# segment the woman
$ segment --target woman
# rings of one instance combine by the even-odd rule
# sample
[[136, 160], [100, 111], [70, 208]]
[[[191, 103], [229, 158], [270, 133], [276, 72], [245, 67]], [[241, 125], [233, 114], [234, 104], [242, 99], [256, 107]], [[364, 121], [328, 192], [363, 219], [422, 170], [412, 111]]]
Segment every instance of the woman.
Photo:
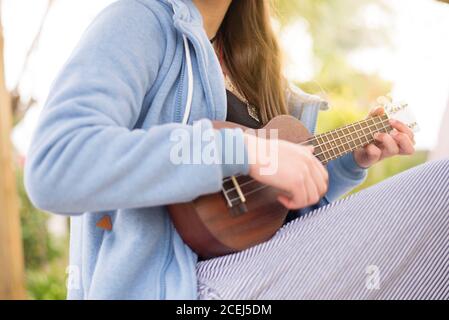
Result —
[[[248, 174], [259, 181], [284, 191], [291, 196], [280, 196], [279, 201], [291, 210], [291, 220], [313, 210], [332, 210], [326, 205], [362, 182], [368, 167], [385, 157], [413, 153], [413, 133], [401, 123], [393, 122], [394, 133], [376, 136], [378, 142], [332, 162], [325, 168], [313, 157], [311, 149], [284, 142], [279, 143], [276, 155], [267, 162], [258, 155], [256, 146], [269, 144], [266, 140], [248, 135], [240, 130], [213, 130], [210, 120], [229, 120], [257, 128], [276, 115], [289, 113], [298, 117], [310, 131], [314, 131], [318, 109], [325, 103], [296, 90], [288, 89], [282, 75], [279, 48], [270, 26], [267, 1], [251, 0], [238, 1], [224, 0], [130, 0], [116, 2], [99, 15], [86, 33], [53, 86], [34, 138], [26, 169], [26, 185], [32, 201], [42, 209], [71, 216], [71, 230], [69, 299], [194, 299], [198, 297], [196, 267], [198, 258], [183, 242], [172, 225], [165, 206], [174, 203], [190, 201], [202, 195], [220, 191], [223, 178], [239, 174]], [[170, 156], [177, 142], [172, 139], [173, 131], [181, 131], [190, 139], [207, 131], [212, 131], [212, 152], [219, 160], [243, 150], [245, 161], [216, 161], [177, 165]], [[262, 288], [249, 284], [238, 294], [220, 292], [227, 277], [235, 277], [229, 270], [231, 263], [226, 258], [214, 260], [223, 264], [227, 271], [224, 277], [213, 261], [200, 265], [200, 297], [257, 297]], [[380, 212], [355, 206], [355, 213], [348, 199], [344, 207], [348, 216], [365, 216], [373, 223]], [[437, 184], [446, 183], [439, 207], [434, 209], [440, 226], [447, 211], [447, 181], [432, 175]], [[271, 175], [262, 175], [260, 170], [276, 160], [278, 169]], [[280, 279], [288, 279], [288, 273], [280, 274], [274, 267], [264, 271]], [[287, 297], [286, 292], [273, 287], [264, 289], [274, 296]], [[447, 163], [438, 166], [438, 175], [447, 179]], [[335, 228], [323, 232], [343, 232], [345, 226], [338, 224], [335, 216]], [[388, 245], [388, 241], [381, 237], [374, 244], [375, 249]], [[289, 267], [297, 274], [307, 260]], [[365, 236], [360, 234], [349, 243], [362, 243]], [[245, 263], [240, 253], [234, 262]], [[332, 285], [340, 281], [337, 276], [329, 280]], [[231, 281], [227, 287], [236, 289], [238, 284]], [[404, 220], [411, 214], [400, 213], [399, 217]], [[429, 167], [423, 174], [437, 173]], [[230, 136], [233, 144], [224, 143]], [[339, 262], [329, 254], [328, 260]], [[297, 219], [288, 226], [302, 222]], [[378, 197], [388, 197], [380, 191]], [[341, 235], [342, 246], [346, 236]], [[300, 290], [292, 295], [298, 297]]]

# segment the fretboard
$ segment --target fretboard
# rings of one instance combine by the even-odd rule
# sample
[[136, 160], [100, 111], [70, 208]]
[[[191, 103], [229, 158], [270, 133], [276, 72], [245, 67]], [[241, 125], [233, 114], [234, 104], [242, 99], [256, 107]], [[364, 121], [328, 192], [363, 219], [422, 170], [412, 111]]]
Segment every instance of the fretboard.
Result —
[[[324, 164], [329, 162], [368, 144], [373, 142], [375, 133], [383, 132], [387, 133], [393, 129], [389, 123], [388, 115], [374, 117], [354, 123], [326, 133], [317, 135], [302, 143], [302, 145], [314, 145], [314, 155]], [[223, 179], [223, 192], [229, 208], [238, 208], [237, 215], [247, 211], [245, 206], [241, 207], [246, 201], [246, 197], [269, 186], [262, 184], [248, 176], [238, 176], [230, 178]]]
[[330, 161], [338, 158], [357, 149], [367, 145], [374, 141], [374, 134], [380, 132], [390, 132], [392, 128], [388, 120], [388, 116], [384, 115], [369, 118], [340, 128], [326, 133], [317, 135], [310, 139], [304, 144], [313, 144], [315, 148], [314, 154], [324, 165]]

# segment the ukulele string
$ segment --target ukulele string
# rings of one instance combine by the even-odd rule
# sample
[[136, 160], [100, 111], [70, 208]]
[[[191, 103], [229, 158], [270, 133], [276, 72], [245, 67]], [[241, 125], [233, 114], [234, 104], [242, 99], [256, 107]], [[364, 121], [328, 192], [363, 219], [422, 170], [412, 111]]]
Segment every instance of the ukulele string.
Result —
[[[372, 124], [368, 127], [362, 128], [350, 133], [336, 139], [334, 140], [340, 139], [344, 139], [348, 137], [353, 137], [353, 134], [357, 134], [373, 127], [377, 128], [378, 124], [383, 125], [383, 128], [380, 130], [389, 129], [386, 125], [388, 124], [388, 119], [378, 123]], [[299, 144], [302, 145], [309, 145], [314, 140], [319, 143], [313, 146], [316, 148], [319, 148], [329, 143], [330, 141], [328, 142], [320, 143], [319, 142], [317, 138], [318, 137], [314, 137], [301, 143]], [[363, 138], [367, 138], [371, 133], [367, 133], [369, 134], [361, 136], [358, 135], [357, 137], [350, 141], [345, 143], [346, 144], [350, 144], [348, 143], [354, 142]], [[222, 180], [224, 184], [225, 183], [231, 181], [231, 178], [226, 178]], [[317, 157], [322, 155], [329, 151], [325, 151], [314, 155]], [[239, 177], [243, 175], [238, 175], [234, 177]], [[354, 127], [356, 126], [354, 125], [350, 125]], [[232, 189], [229, 190], [232, 191]], [[364, 120], [367, 121], [369, 120]], [[341, 129], [336, 129], [339, 130]]]
[[[369, 141], [362, 141], [362, 139], [366, 138], [372, 133], [369, 133], [362, 136], [358, 136], [353, 140], [350, 142], [354, 142], [359, 139], [362, 143], [355, 144], [355, 145], [354, 149], [362, 146], [368, 142]], [[248, 191], [247, 193], [243, 193], [244, 196], [248, 196], [256, 192], [264, 189], [269, 186], [264, 185], [254, 190]], [[250, 180], [243, 183], [238, 186], [243, 187], [250, 185], [250, 184], [258, 182], [257, 180], [251, 179]], [[237, 189], [234, 187], [229, 189], [223, 188], [223, 192], [227, 195], [231, 192], [232, 192]], [[231, 203], [237, 200], [240, 200], [240, 197], [231, 199], [227, 197]], [[385, 125], [385, 121], [381, 124], [383, 124], [383, 128], [381, 129], [388, 129]], [[223, 180], [225, 184], [225, 182], [230, 181], [229, 177], [228, 179]], [[325, 153], [325, 152], [318, 154], [314, 156], [318, 156]], [[330, 160], [332, 160], [332, 156], [330, 159], [325, 159], [326, 162]], [[235, 178], [241, 177], [243, 175], [240, 175]], [[364, 129], [362, 130], [357, 130], [359, 131], [363, 131]], [[353, 136], [351, 135], [347, 135], [351, 137]], [[375, 123], [376, 127], [377, 129], [377, 123], [376, 125]], [[349, 142], [346, 143], [349, 144]]]
[[[351, 136], [351, 138], [354, 133], [358, 134], [360, 131], [364, 131], [367, 129], [371, 129], [374, 125], [375, 129], [380, 129], [376, 127], [379, 125], [377, 124], [382, 124], [383, 126], [378, 132], [382, 130], [387, 130], [391, 129], [387, 126], [388, 122], [383, 121], [382, 123], [371, 124], [370, 126], [366, 127], [347, 135], [342, 137], [334, 138], [334, 140], [340, 139], [344, 139], [348, 136]], [[349, 144], [349, 143], [366, 138], [367, 138], [374, 133], [370, 132], [369, 133], [362, 136], [358, 136], [352, 140], [343, 144]], [[316, 148], [330, 143], [331, 142], [336, 143], [332, 141], [328, 141], [318, 145], [314, 146]], [[322, 155], [326, 153], [331, 153], [328, 151], [324, 151], [322, 152], [314, 155], [317, 157]], [[327, 160], [325, 161], [332, 160], [332, 156], [330, 159], [324, 159]]]
[[[355, 142], [355, 140], [359, 140], [363, 143], [361, 143], [355, 145], [355, 149], [356, 149], [368, 143], [363, 141], [360, 139], [369, 137], [372, 133], [369, 133], [363, 136], [359, 136], [350, 142]], [[242, 194], [245, 196], [248, 196], [264, 189], [268, 187], [270, 187], [266, 185], [265, 185], [260, 186], [260, 187]], [[255, 182], [259, 182], [256, 180], [252, 179], [240, 185], [240, 187], [243, 187]], [[237, 189], [235, 187], [233, 188], [225, 190], [224, 188], [223, 192], [227, 194]], [[231, 203], [237, 200], [240, 200], [240, 196], [235, 198], [230, 198], [229, 200]], [[381, 129], [388, 129], [385, 125], [385, 121], [381, 123], [385, 126]], [[226, 178], [228, 179], [222, 180], [225, 182], [230, 181], [230, 178]], [[347, 136], [352, 136], [352, 134], [358, 132], [356, 131], [349, 135]], [[362, 131], [368, 128], [364, 128], [363, 130], [358, 130], [358, 131]], [[236, 176], [236, 179], [237, 178], [243, 175], [238, 175], [240, 176]]]
[[[354, 133], [358, 135], [354, 139], [344, 143], [349, 145], [351, 143], [361, 139], [366, 138], [371, 134], [371, 132], [362, 136], [358, 136], [359, 133], [371, 128], [374, 127], [377, 129], [378, 125], [383, 125], [379, 132], [382, 130], [388, 130], [388, 119], [378, 123], [372, 123], [367, 127], [361, 128], [348, 134], [346, 134], [340, 137], [334, 138], [331, 134], [332, 139], [337, 140], [343, 140], [349, 137], [353, 138]], [[322, 137], [323, 142], [321, 144], [318, 139], [319, 136], [327, 135], [330, 133], [324, 133], [326, 134], [319, 135], [312, 138], [299, 144], [302, 145], [309, 145], [315, 140], [318, 144], [314, 145], [314, 148], [319, 148], [333, 141], [330, 140], [325, 143]], [[329, 151], [324, 151], [313, 155], [317, 157], [325, 154], [326, 152], [329, 153]], [[331, 132], [334, 132], [340, 130], [347, 129], [352, 126], [355, 127], [355, 124], [339, 129]], [[231, 178], [223, 179], [223, 183], [231, 181]], [[369, 120], [365, 120], [362, 124], [368, 123]], [[328, 161], [332, 159], [324, 159]], [[240, 177], [241, 175], [235, 176]]]
[[[378, 125], [384, 126], [380, 129], [388, 129], [387, 124], [388, 126], [388, 119], [385, 119], [378, 123], [369, 123], [369, 122], [374, 120], [374, 117], [366, 120], [334, 130], [330, 132], [318, 135], [300, 144], [305, 145], [309, 144], [315, 140], [318, 144], [313, 146], [317, 148], [327, 144], [333, 140], [344, 139], [354, 134], [358, 134], [361, 131], [365, 131], [366, 129], [370, 129], [374, 126], [376, 130]], [[358, 129], [357, 130], [348, 134], [346, 134], [340, 137], [335, 138], [333, 135], [334, 133], [337, 134], [337, 132], [341, 132], [352, 127]], [[321, 137], [322, 142], [321, 144], [317, 138]], [[369, 124], [368, 127], [361, 127], [366, 124]], [[325, 137], [329, 141], [324, 141], [323, 137]], [[360, 125], [360, 128], [356, 128], [356, 125]], [[330, 135], [331, 139], [326, 136]]]

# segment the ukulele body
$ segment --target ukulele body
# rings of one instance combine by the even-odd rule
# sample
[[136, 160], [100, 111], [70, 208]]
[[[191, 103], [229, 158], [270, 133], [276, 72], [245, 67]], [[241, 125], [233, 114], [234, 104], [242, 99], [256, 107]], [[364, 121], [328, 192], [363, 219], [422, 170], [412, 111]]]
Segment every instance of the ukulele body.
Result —
[[[168, 206], [169, 213], [176, 229], [186, 244], [201, 257], [206, 259], [241, 251], [268, 240], [282, 227], [289, 211], [277, 201], [278, 191], [270, 186], [245, 196], [244, 213], [239, 205], [231, 208], [222, 192], [203, 196], [189, 203], [175, 204]], [[301, 122], [294, 117], [285, 115], [274, 118], [263, 128], [269, 133], [269, 129], [277, 129], [278, 138], [295, 143], [302, 143], [312, 136]], [[247, 128], [237, 124], [228, 122], [214, 122], [214, 128], [218, 129], [227, 128], [241, 128], [246, 131]], [[244, 194], [247, 190], [243, 182], [241, 189]]]

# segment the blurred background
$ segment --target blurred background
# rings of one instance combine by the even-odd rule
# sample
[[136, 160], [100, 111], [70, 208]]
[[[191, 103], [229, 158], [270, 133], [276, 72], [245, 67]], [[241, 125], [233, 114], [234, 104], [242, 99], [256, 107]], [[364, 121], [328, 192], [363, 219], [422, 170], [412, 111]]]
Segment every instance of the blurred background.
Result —
[[[417, 118], [421, 129], [416, 138], [418, 151], [414, 156], [397, 158], [385, 161], [370, 169], [368, 180], [358, 190], [365, 188], [397, 173], [432, 159], [449, 157], [449, 127], [442, 124], [449, 119], [449, 1], [420, 0], [274, 0], [276, 15], [274, 22], [285, 50], [287, 67], [286, 75], [305, 91], [323, 96], [330, 102], [331, 110], [320, 115], [318, 131], [325, 131], [364, 118], [379, 96], [390, 94], [394, 100], [402, 100], [408, 102]], [[32, 134], [53, 79], [68, 57], [85, 29], [100, 11], [113, 0], [0, 0], [2, 35], [0, 39], [0, 280], [0, 298], [65, 299], [68, 256], [68, 222], [66, 218], [39, 211], [29, 201], [23, 187], [23, 167]]]

